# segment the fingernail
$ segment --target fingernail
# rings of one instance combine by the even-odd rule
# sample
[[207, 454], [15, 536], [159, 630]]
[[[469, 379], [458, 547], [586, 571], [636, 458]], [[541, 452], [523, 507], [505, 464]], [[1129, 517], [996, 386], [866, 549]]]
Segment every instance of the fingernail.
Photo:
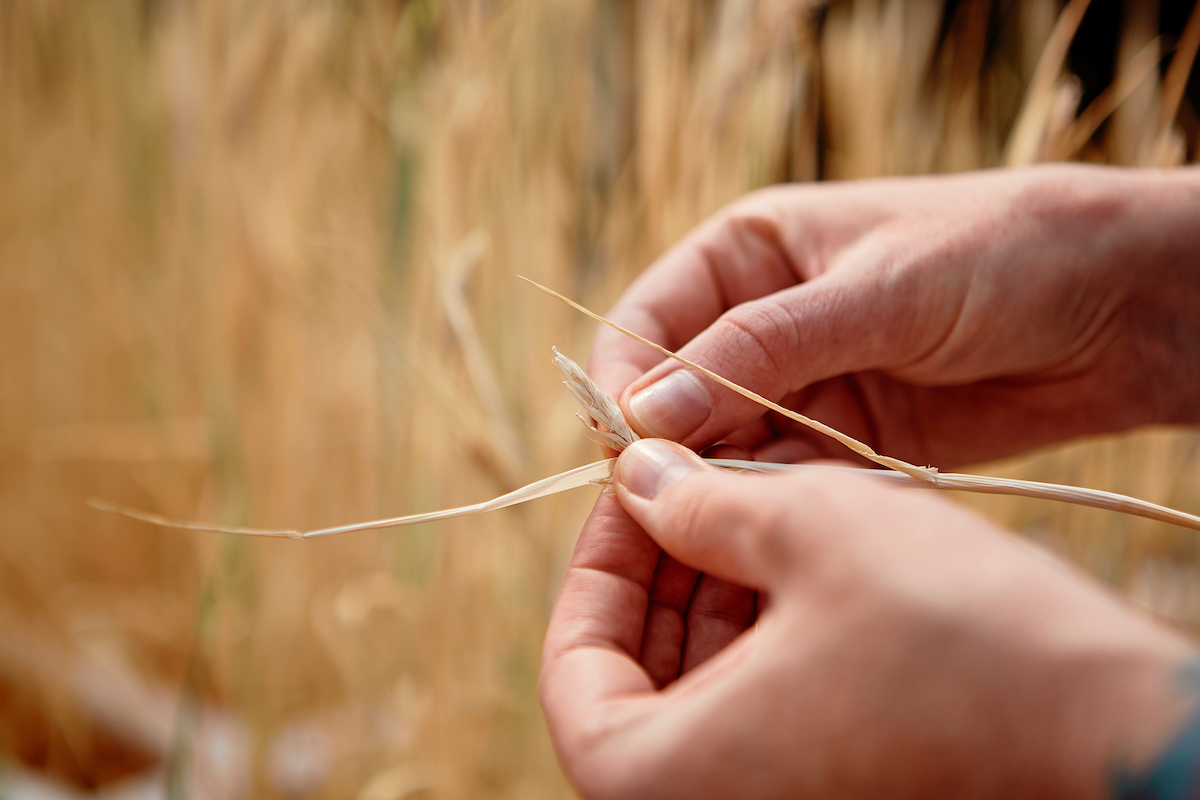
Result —
[[642, 429], [652, 436], [678, 441], [696, 430], [708, 417], [712, 410], [708, 394], [695, 375], [686, 370], [678, 370], [634, 395], [630, 402], [630, 411]]
[[618, 463], [620, 482], [633, 494], [646, 499], [652, 499], [682, 478], [701, 469], [700, 465], [681, 451], [678, 447], [661, 440], [642, 440], [624, 451]]

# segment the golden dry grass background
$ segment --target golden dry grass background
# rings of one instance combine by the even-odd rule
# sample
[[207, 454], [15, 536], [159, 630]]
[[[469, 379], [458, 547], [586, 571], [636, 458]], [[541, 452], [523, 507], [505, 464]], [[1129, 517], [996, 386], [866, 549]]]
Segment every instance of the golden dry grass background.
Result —
[[[1121, 164], [1177, 164], [1196, 152], [1195, 112], [1182, 94], [1200, 30], [1195, 18], [1179, 39], [1159, 38], [1156, 3], [1126, 3], [1110, 89], [1094, 101], [1064, 64], [1084, 3], [867, 0], [719, 0], [703, 3], [536, 0], [504, 2], [18, 0], [0, 5], [0, 794], [146, 791], [176, 797], [566, 797], [534, 694], [541, 637], [566, 559], [595, 492], [581, 491], [483, 517], [299, 543], [160, 530], [86, 508], [93, 495], [178, 517], [266, 527], [311, 528], [474, 502], [595, 458], [549, 359], [551, 344], [582, 361], [594, 326], [512, 278], [518, 271], [603, 310], [636, 274], [696, 222], [745, 191], [773, 182], [961, 170], [1067, 156]], [[1200, 619], [1195, 535], [1139, 520], [1015, 499], [968, 501], [1056, 548], [1104, 580], [1190, 627]], [[1075, 445], [992, 468], [1010, 474], [1120, 491], [1200, 512], [1200, 436], [1162, 431]]]

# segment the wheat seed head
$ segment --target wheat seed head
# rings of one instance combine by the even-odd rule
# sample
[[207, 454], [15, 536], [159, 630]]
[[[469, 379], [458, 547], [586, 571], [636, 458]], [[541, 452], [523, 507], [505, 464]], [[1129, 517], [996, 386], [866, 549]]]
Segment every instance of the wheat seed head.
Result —
[[604, 444], [616, 451], [621, 451], [639, 439], [627, 423], [619, 406], [614, 399], [600, 389], [584, 371], [572, 360], [559, 352], [556, 347], [552, 347], [553, 356], [552, 361], [562, 374], [564, 384], [579, 404], [583, 412], [580, 417], [598, 436]]

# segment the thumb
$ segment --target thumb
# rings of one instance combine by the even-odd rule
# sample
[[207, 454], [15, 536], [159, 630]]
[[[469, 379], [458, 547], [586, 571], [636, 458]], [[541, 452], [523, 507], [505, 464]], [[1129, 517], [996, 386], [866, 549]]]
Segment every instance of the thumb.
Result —
[[[680, 355], [771, 400], [780, 402], [788, 395], [829, 377], [904, 363], [911, 353], [919, 353], [928, 327], [920, 314], [914, 314], [893, 291], [848, 269], [842, 274], [826, 273], [810, 281], [731, 308], [678, 351]], [[748, 424], [764, 412], [762, 407], [675, 361], [667, 359], [626, 388], [621, 400], [626, 416], [642, 436], [670, 439], [700, 450]]]
[[645, 439], [630, 446], [619, 457], [614, 482], [621, 505], [666, 552], [685, 565], [742, 586], [762, 590], [776, 587], [795, 561], [796, 542], [790, 541], [790, 499], [769, 476], [746, 476], [719, 471], [682, 446], [665, 440]]

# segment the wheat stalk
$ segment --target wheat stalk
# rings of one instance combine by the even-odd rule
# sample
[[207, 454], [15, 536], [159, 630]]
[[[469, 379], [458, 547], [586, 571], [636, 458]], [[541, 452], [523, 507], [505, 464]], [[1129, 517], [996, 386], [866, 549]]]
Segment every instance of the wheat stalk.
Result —
[[[1161, 521], [1200, 531], [1200, 517], [1120, 494], [1091, 489], [1047, 483], [955, 473], [942, 473], [932, 467], [921, 467], [877, 453], [867, 445], [824, 424], [775, 403], [624, 328], [534, 281], [523, 279], [583, 313], [647, 345], [761, 405], [835, 439], [853, 451], [889, 470], [806, 464], [783, 464], [725, 459], [707, 459], [712, 466], [733, 471], [780, 472], [823, 470], [847, 471], [912, 487], [1029, 497], [1103, 509]], [[549, 477], [493, 499], [468, 506], [307, 531], [231, 527], [177, 520], [105, 501], [89, 500], [90, 506], [163, 527], [279, 538], [307, 539], [355, 531], [405, 526], [494, 511], [579, 487], [610, 482], [617, 459], [608, 458]], [[552, 361], [561, 372], [564, 385], [580, 405], [580, 418], [602, 443], [619, 452], [638, 440], [617, 404], [573, 361], [554, 348]]]

